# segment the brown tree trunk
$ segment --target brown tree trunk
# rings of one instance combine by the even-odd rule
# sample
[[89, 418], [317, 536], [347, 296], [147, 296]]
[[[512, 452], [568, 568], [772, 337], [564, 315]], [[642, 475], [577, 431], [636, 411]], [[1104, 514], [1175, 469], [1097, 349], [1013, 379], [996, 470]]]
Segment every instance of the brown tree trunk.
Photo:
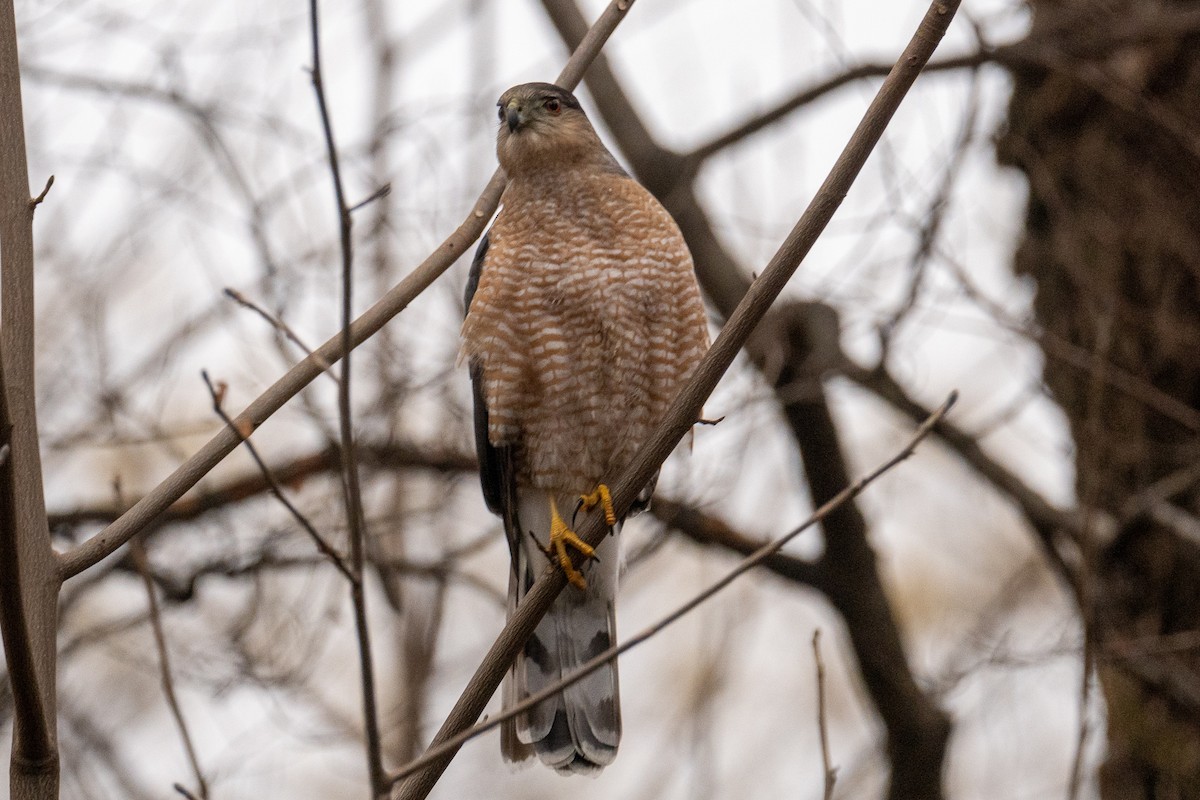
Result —
[[1108, 712], [1107, 754], [1099, 779], [1105, 800], [1200, 797], [1200, 511], [1200, 162], [1200, 36], [1170, 27], [1172, 19], [1200, 9], [1200, 3], [1157, 0], [1033, 0], [1034, 17], [1025, 66], [1017, 68], [1007, 130], [999, 142], [1000, 158], [1026, 172], [1030, 186], [1025, 235], [1015, 258], [1015, 270], [1036, 280], [1035, 312], [1043, 330], [1044, 378], [1069, 419], [1076, 447], [1077, 490], [1081, 506], [1100, 510], [1118, 521], [1114, 531], [1097, 524], [1082, 550], [1079, 596]]
[[29, 195], [15, 17], [12, 2], [0, 4], [0, 362], [0, 568], [0, 624], [13, 699], [14, 714], [9, 786], [12, 800], [53, 800], [58, 797], [59, 777], [55, 710], [57, 602], [60, 585], [58, 565], [51, 544], [44, 503], [34, 395], [34, 252], [31, 226], [37, 202]]

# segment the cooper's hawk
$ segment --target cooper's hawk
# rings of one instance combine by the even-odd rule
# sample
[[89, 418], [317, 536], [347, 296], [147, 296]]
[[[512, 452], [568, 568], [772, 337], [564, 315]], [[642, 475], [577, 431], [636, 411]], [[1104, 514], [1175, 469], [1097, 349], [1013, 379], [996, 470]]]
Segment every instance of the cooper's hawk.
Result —
[[[500, 97], [497, 154], [508, 180], [499, 215], [477, 250], [466, 293], [468, 312], [461, 334], [474, 385], [476, 440], [487, 507], [502, 517], [512, 556], [509, 614], [526, 594], [550, 554], [571, 580], [512, 667], [503, 693], [506, 707], [547, 685], [609, 647], [615, 640], [615, 596], [619, 560], [616, 536], [622, 521], [613, 518], [604, 480], [614, 478], [630, 461], [708, 346], [706, 320], [689, 252], [675, 222], [649, 193], [625, 173], [599, 139], [573, 93], [548, 83], [514, 86]], [[506, 759], [519, 762], [534, 753], [562, 773], [595, 771], [614, 760], [621, 733], [617, 670], [613, 662], [504, 727], [501, 746]], [[593, 554], [569, 529], [579, 503], [604, 506], [614, 533]], [[641, 493], [643, 508], [654, 484]]]

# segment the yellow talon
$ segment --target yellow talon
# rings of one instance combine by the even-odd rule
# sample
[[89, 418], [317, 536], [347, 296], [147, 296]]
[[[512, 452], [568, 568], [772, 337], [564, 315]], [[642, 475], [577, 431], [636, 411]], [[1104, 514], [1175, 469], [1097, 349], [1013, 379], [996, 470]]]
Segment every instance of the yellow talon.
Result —
[[586, 589], [586, 581], [582, 574], [575, 568], [570, 557], [567, 552], [567, 545], [571, 546], [587, 559], [594, 558], [594, 549], [581, 539], [567, 525], [560, 515], [553, 496], [550, 500], [551, 515], [550, 546], [557, 557], [558, 562], [570, 583], [580, 589]]
[[606, 484], [600, 483], [591, 494], [581, 495], [580, 500], [581, 506], [585, 511], [589, 511], [598, 505], [602, 506], [607, 526], [611, 528], [615, 526], [617, 521], [611, 498], [610, 491]]

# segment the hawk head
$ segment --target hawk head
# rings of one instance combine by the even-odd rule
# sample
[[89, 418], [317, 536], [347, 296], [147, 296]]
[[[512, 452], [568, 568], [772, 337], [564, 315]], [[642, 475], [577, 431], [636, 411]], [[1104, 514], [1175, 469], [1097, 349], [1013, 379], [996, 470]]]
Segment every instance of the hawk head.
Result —
[[597, 135], [577, 99], [570, 91], [549, 83], [528, 83], [513, 87], [502, 94], [498, 103], [499, 130], [497, 136], [497, 153], [500, 163], [510, 178], [550, 169], [556, 166], [591, 166], [620, 169]]

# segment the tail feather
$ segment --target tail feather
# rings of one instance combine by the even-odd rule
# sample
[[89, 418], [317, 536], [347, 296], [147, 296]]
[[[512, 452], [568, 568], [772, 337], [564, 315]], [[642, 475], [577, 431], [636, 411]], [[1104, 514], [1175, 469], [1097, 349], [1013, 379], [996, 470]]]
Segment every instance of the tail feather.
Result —
[[[568, 585], [536, 629], [510, 671], [503, 695], [505, 708], [559, 680], [616, 642], [615, 597], [619, 551], [613, 534], [597, 548], [597, 559], [580, 566], [589, 586], [584, 591]], [[563, 773], [596, 772], [615, 758], [621, 732], [617, 667], [612, 662], [506, 724], [502, 731], [502, 752], [508, 761], [523, 761], [535, 753], [541, 761]], [[509, 613], [515, 609], [547, 562], [526, 533], [515, 557], [509, 592]], [[532, 531], [544, 544], [549, 530], [549, 502], [544, 492], [520, 491], [520, 520], [524, 531]], [[571, 508], [575, 498], [558, 498], [559, 508]]]

